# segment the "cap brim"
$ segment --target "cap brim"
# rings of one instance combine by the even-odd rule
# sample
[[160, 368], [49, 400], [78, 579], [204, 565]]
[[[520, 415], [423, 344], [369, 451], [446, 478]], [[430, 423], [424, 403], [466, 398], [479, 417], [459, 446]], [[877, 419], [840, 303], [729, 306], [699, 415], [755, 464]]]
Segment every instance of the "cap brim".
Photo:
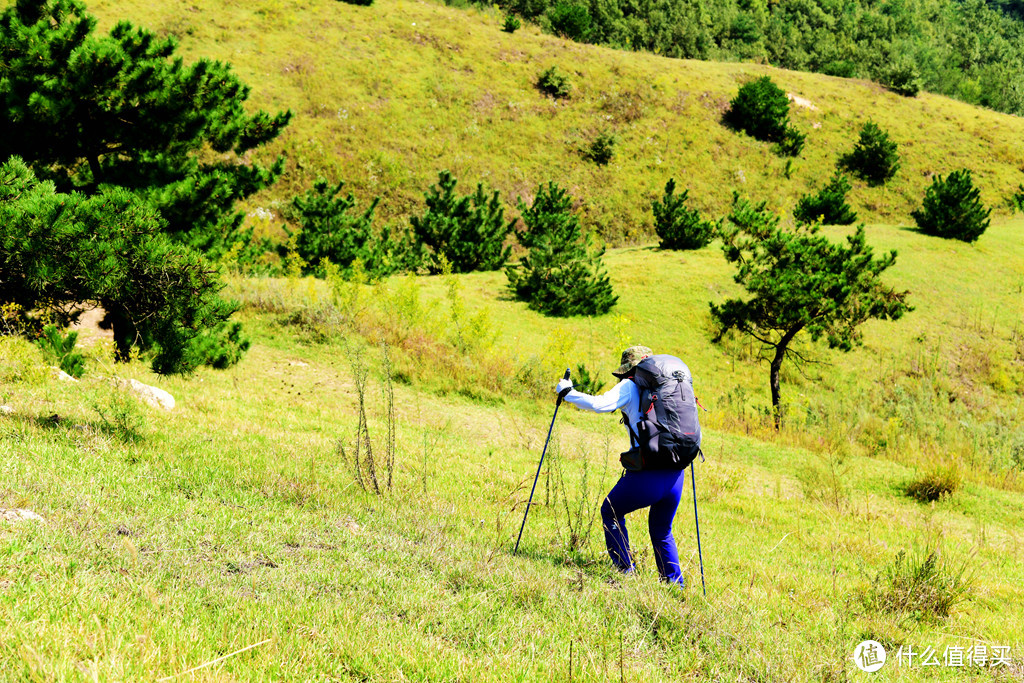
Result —
[[636, 367], [628, 364], [624, 364], [610, 374], [620, 379], [622, 379], [629, 375], [629, 373]]

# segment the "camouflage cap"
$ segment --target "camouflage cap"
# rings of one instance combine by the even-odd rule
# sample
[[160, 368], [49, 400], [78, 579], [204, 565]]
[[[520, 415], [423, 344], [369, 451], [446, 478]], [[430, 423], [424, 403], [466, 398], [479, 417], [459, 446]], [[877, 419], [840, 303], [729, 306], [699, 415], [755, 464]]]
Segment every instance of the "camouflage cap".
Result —
[[647, 347], [638, 345], [630, 347], [623, 351], [621, 358], [621, 365], [612, 374], [620, 379], [624, 377], [641, 361], [646, 358], [653, 355], [653, 351]]

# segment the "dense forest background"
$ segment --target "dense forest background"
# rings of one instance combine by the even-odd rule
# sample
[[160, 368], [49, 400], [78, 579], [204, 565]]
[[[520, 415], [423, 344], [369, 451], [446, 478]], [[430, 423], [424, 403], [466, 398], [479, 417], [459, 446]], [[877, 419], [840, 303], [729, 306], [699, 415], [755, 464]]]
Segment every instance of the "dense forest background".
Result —
[[1013, 114], [1024, 112], [1024, 2], [1017, 0], [808, 0], [510, 0], [505, 10], [538, 23], [557, 34], [583, 42], [603, 44], [630, 50], [644, 50], [671, 57], [723, 61], [762, 60], [778, 67], [845, 77], [870, 78], [909, 96], [922, 89]]

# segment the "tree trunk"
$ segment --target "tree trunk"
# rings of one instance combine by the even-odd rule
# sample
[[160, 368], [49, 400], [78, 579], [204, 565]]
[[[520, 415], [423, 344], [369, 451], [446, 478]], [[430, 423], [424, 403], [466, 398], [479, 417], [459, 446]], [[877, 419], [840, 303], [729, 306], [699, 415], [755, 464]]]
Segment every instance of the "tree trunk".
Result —
[[782, 362], [785, 352], [785, 347], [780, 345], [776, 347], [776, 353], [770, 365], [770, 382], [772, 406], [772, 412], [776, 431], [779, 431], [781, 426], [780, 401], [780, 371]]
[[89, 155], [87, 159], [93, 178], [92, 187], [94, 189], [98, 187], [101, 181], [101, 169], [98, 156], [96, 155]]
[[780, 405], [781, 401], [780, 378], [780, 373], [782, 362], [785, 356], [789, 344], [801, 327], [797, 327], [786, 332], [775, 346], [775, 353], [770, 366], [770, 383], [772, 403], [772, 410], [775, 428], [778, 432], [781, 427], [781, 412]]
[[123, 363], [130, 361], [132, 341], [134, 334], [134, 329], [129, 320], [122, 312], [115, 310], [113, 306], [105, 306], [106, 315], [101, 323], [101, 327], [112, 329], [115, 345], [114, 362]]

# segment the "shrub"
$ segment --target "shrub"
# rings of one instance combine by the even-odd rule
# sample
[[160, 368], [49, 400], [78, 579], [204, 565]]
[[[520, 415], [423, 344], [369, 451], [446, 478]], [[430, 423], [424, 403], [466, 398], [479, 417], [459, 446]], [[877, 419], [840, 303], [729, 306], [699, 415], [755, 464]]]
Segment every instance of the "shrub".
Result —
[[882, 84], [895, 93], [908, 97], [913, 97], [917, 95], [921, 87], [920, 74], [916, 64], [912, 58], [904, 55], [898, 58], [894, 62], [883, 69], [879, 78]]
[[371, 6], [375, 0], [341, 0], [341, 1], [351, 5], [366, 6]]
[[794, 212], [794, 216], [797, 221], [804, 223], [813, 223], [817, 221], [827, 225], [849, 225], [856, 221], [856, 212], [846, 203], [846, 196], [852, 186], [846, 176], [837, 171], [826, 186], [815, 195], [805, 195], [800, 199]]
[[574, 388], [579, 391], [588, 394], [595, 395], [599, 393], [605, 384], [596, 375], [592, 375], [583, 363], [576, 366], [576, 372], [572, 379]]
[[737, 96], [730, 103], [730, 108], [725, 114], [725, 119], [733, 128], [744, 131], [759, 140], [776, 141], [781, 140], [788, 123], [789, 102], [785, 92], [774, 83], [768, 75], [740, 86]]
[[892, 564], [878, 573], [863, 597], [865, 605], [869, 610], [911, 614], [922, 620], [948, 617], [957, 604], [970, 598], [973, 580], [967, 569], [967, 563], [953, 565], [942, 557], [937, 549], [925, 550], [910, 557], [905, 551], [900, 551]]
[[349, 214], [350, 210], [355, 208], [356, 200], [351, 193], [344, 197], [340, 195], [344, 183], [331, 184], [321, 177], [304, 195], [294, 197], [292, 202], [301, 230], [294, 234], [286, 228], [296, 253], [306, 265], [304, 271], [322, 274], [322, 265], [325, 260], [338, 266], [344, 275], [349, 275], [356, 260], [360, 260], [367, 273], [373, 277], [382, 277], [405, 270], [414, 270], [419, 264], [420, 256], [406, 233], [392, 237], [390, 228], [386, 228], [378, 234], [373, 229], [373, 214], [380, 198], [375, 198], [362, 214]]
[[55, 324], [43, 326], [42, 334], [36, 343], [43, 350], [44, 354], [57, 362], [61, 370], [76, 379], [81, 377], [85, 371], [84, 356], [74, 351], [78, 333], [73, 331], [64, 336]]
[[939, 500], [944, 497], [951, 495], [962, 486], [962, 477], [958, 469], [954, 466], [949, 467], [934, 469], [926, 473], [922, 477], [907, 484], [905, 490], [906, 494], [920, 502], [927, 503]]
[[242, 335], [242, 326], [236, 322], [226, 322], [214, 329], [205, 331], [196, 339], [192, 351], [196, 355], [195, 362], [200, 365], [207, 365], [216, 369], [225, 369], [234, 365], [239, 362], [244, 354], [251, 347], [251, 341]]
[[589, 36], [591, 28], [591, 17], [588, 9], [585, 5], [565, 0], [559, 0], [547, 9], [546, 16], [552, 32], [559, 36], [579, 42], [586, 42]]
[[980, 199], [980, 193], [973, 185], [970, 170], [965, 169], [951, 172], [947, 178], [938, 175], [927, 190], [921, 209], [912, 212], [912, 216], [922, 232], [929, 235], [971, 242], [976, 241], [989, 225], [991, 209], [985, 208]]
[[502, 30], [510, 34], [521, 28], [521, 20], [513, 14], [507, 14], [504, 18]]
[[730, 107], [724, 115], [725, 122], [734, 129], [743, 131], [759, 140], [778, 143], [777, 151], [784, 156], [797, 156], [804, 145], [804, 135], [792, 128], [789, 122], [789, 102], [785, 92], [774, 83], [767, 75], [741, 86], [737, 95], [730, 103]]
[[652, 210], [655, 221], [655, 231], [661, 239], [659, 247], [663, 249], [683, 250], [688, 249], [699, 249], [709, 244], [717, 232], [719, 226], [718, 222], [702, 220], [700, 212], [685, 205], [688, 197], [688, 190], [684, 189], [681, 194], [675, 195], [675, 179], [670, 179], [666, 185], [663, 199], [652, 202]]
[[861, 129], [858, 141], [852, 151], [840, 158], [839, 167], [844, 168], [873, 186], [881, 185], [893, 176], [901, 165], [896, 143], [891, 140], [886, 132], [869, 120]]
[[799, 155], [804, 145], [806, 137], [803, 133], [801, 133], [791, 126], [787, 126], [782, 138], [776, 145], [776, 151], [780, 156], [791, 157], [795, 157]]
[[619, 140], [617, 135], [609, 131], [601, 131], [590, 143], [584, 151], [584, 156], [588, 159], [602, 166], [607, 165], [613, 157], [615, 148]]
[[100, 419], [99, 429], [125, 443], [135, 443], [141, 440], [145, 426], [145, 418], [138, 400], [129, 393], [125, 382], [117, 380], [110, 386], [93, 394], [90, 401], [90, 405]]
[[320, 177], [305, 194], [292, 198], [292, 205], [296, 211], [301, 230], [296, 234], [285, 228], [289, 236], [294, 236], [294, 249], [306, 263], [317, 264], [326, 259], [347, 271], [355, 259], [362, 256], [365, 262], [366, 248], [371, 241], [373, 214], [379, 202], [379, 198], [375, 198], [364, 213], [352, 215], [349, 211], [355, 208], [356, 200], [351, 193], [344, 197], [340, 195], [344, 182], [340, 181], [334, 186]]
[[562, 98], [568, 98], [572, 92], [572, 84], [568, 75], [555, 66], [553, 66], [539, 74], [537, 85], [538, 89], [548, 95], [557, 99]]
[[584, 233], [572, 208], [572, 197], [553, 183], [540, 187], [531, 206], [519, 201], [519, 208], [527, 230], [519, 234], [519, 241], [530, 251], [520, 263], [506, 268], [510, 289], [516, 298], [527, 302], [530, 308], [548, 315], [593, 315], [607, 312], [617, 301], [601, 261], [605, 249], [594, 247], [591, 234]]
[[1024, 184], [1020, 184], [1016, 192], [1015, 191], [1011, 196], [1010, 204], [1014, 211], [1024, 212]]
[[52, 182], [40, 182], [20, 160], [13, 159], [0, 167], [0, 305], [17, 306], [19, 310], [63, 316], [81, 307], [81, 301], [102, 307], [107, 312], [103, 323], [112, 327], [117, 361], [128, 361], [134, 353], [153, 351], [152, 368], [157, 373], [188, 373], [196, 368], [190, 361], [197, 357], [191, 347], [202, 331], [215, 328], [228, 319], [237, 306], [219, 296], [223, 287], [218, 268], [189, 248], [172, 244], [161, 231], [162, 217], [135, 195], [117, 187], [87, 197], [78, 193], [56, 193]]
[[457, 182], [449, 171], [440, 171], [438, 184], [430, 188], [425, 195], [427, 210], [423, 216], [413, 216], [410, 220], [415, 237], [420, 244], [430, 248], [431, 253], [427, 258], [427, 267], [433, 274], [442, 273], [444, 260], [449, 264], [452, 272], [461, 273], [494, 270], [503, 267], [512, 249], [504, 246], [505, 239], [513, 230], [514, 222], [505, 222], [503, 209], [496, 190], [488, 197], [481, 182], [473, 195], [457, 196], [454, 191]]

